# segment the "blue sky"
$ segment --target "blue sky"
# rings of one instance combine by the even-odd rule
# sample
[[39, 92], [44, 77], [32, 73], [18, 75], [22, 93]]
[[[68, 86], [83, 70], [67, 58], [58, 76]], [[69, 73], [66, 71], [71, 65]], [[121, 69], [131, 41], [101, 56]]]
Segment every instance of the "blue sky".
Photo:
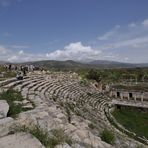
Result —
[[0, 60], [6, 60], [14, 62], [30, 61], [35, 60], [70, 60], [81, 61], [104, 60], [111, 60], [124, 62], [139, 63], [148, 62], [148, 8], [147, 10], [148, 0], [0, 0]]

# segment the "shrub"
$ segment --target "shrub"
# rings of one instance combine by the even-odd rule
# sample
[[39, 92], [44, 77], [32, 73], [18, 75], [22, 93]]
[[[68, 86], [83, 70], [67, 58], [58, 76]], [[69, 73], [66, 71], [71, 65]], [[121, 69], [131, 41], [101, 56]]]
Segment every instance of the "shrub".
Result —
[[9, 116], [14, 117], [14, 119], [17, 115], [18, 114], [23, 111], [30, 110], [28, 109], [24, 109], [21, 104], [15, 104], [14, 101], [22, 101], [23, 99], [22, 94], [21, 96], [21, 92], [16, 91], [12, 89], [10, 89], [6, 91], [1, 93], [0, 96], [0, 100], [6, 100], [9, 105], [8, 117]]
[[95, 81], [99, 82], [101, 81], [101, 77], [98, 71], [94, 69], [90, 69], [92, 70], [89, 70], [87, 75], [86, 78], [88, 79], [97, 80]]
[[86, 86], [88, 85], [88, 81], [86, 79], [82, 79], [81, 81], [80, 79], [80, 84]]
[[21, 92], [16, 91], [12, 89], [8, 89], [8, 90], [1, 93], [0, 96], [0, 100], [6, 100], [8, 103], [14, 101], [22, 101], [23, 99], [23, 98], [21, 94]]
[[101, 134], [101, 139], [106, 142], [110, 144], [114, 144], [115, 140], [115, 138], [114, 134], [110, 131], [106, 129], [105, 128]]
[[66, 143], [70, 145], [72, 145], [72, 143], [73, 143], [71, 138], [67, 135], [65, 134], [63, 129], [55, 129], [51, 131], [51, 132], [53, 136], [51, 137], [52, 141], [51, 139], [52, 143], [52, 146], [58, 145], [59, 144]]
[[141, 145], [139, 145], [135, 148], [145, 148]]
[[66, 143], [70, 145], [72, 145], [73, 141], [72, 140], [69, 136], [65, 134], [64, 130], [60, 129], [56, 129], [52, 130], [50, 135], [49, 136], [48, 131], [42, 129], [38, 126], [31, 127], [31, 128], [25, 126], [18, 129], [20, 130], [17, 131], [21, 131], [29, 133], [36, 137], [45, 147], [53, 148], [57, 145], [61, 144]]
[[88, 124], [88, 127], [92, 129], [95, 129], [96, 127], [93, 123], [89, 123], [91, 124]]

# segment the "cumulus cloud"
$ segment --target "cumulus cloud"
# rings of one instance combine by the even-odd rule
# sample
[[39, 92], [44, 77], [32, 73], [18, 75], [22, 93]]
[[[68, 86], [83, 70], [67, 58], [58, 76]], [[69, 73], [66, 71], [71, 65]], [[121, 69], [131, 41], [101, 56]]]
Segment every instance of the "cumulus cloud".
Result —
[[114, 28], [109, 31], [108, 31], [94, 41], [98, 43], [94, 45], [87, 45], [81, 42], [82, 41], [77, 42], [73, 42], [60, 49], [55, 50], [51, 52], [50, 51], [46, 53], [29, 53], [25, 52], [26, 47], [27, 48], [31, 48], [30, 46], [26, 45], [14, 45], [4, 46], [0, 45], [0, 60], [7, 60], [11, 62], [37, 61], [38, 60], [67, 60], [82, 61], [103, 60], [111, 60], [123, 62], [131, 62], [135, 63], [144, 62], [148, 62], [148, 57], [147, 59], [148, 51], [148, 29], [147, 27], [148, 19], [145, 20], [137, 23], [130, 23], [125, 26], [121, 26], [117, 25], [113, 27]]
[[63, 50], [57, 50], [53, 52], [49, 53], [46, 54], [46, 56], [50, 59], [59, 60], [57, 59], [62, 60], [69, 60], [69, 59], [78, 61], [82, 61], [87, 59], [88, 60], [96, 59], [99, 58], [99, 57], [101, 53], [101, 51], [99, 50], [93, 49], [92, 47], [83, 45], [81, 42], [78, 42], [74, 43], [70, 43], [69, 45], [65, 46]]

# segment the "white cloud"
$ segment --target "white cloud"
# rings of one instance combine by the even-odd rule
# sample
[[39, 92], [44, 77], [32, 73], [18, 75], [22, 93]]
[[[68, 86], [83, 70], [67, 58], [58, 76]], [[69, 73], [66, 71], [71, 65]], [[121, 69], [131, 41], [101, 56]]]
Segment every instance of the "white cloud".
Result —
[[106, 33], [102, 36], [98, 37], [99, 40], [106, 40], [110, 38], [110, 37], [114, 35], [115, 31], [110, 31]]
[[135, 28], [137, 25], [134, 23], [132, 23], [128, 25], [130, 28]]
[[21, 49], [18, 53], [20, 54], [18, 55], [23, 55], [24, 53], [23, 49], [22, 51]]
[[[147, 59], [148, 51], [148, 28], [147, 30], [148, 24], [148, 19], [143, 20], [145, 21], [134, 23], [128, 24], [125, 26], [120, 27], [120, 29], [115, 30], [114, 33], [112, 33], [110, 37], [106, 38], [108, 40], [100, 40], [96, 46], [98, 46], [98, 49], [103, 50], [101, 51], [105, 54], [107, 54], [108, 51], [114, 55], [117, 54], [116, 59], [120, 61], [124, 61], [140, 63], [141, 62], [148, 62], [148, 57]], [[104, 35], [104, 36], [108, 34], [110, 32], [106, 32]], [[104, 58], [108, 57], [109, 56], [104, 56]], [[115, 27], [111, 30], [112, 31], [113, 31]], [[113, 57], [112, 59], [114, 60]]]
[[0, 53], [2, 54], [6, 54], [6, 53], [8, 49], [3, 46], [0, 45]]
[[126, 26], [122, 26], [122, 27], [118, 25], [114, 26], [111, 30], [107, 32], [103, 35], [99, 37], [100, 39], [101, 40], [96, 39], [97, 44], [94, 45], [96, 46], [90, 45], [85, 45], [81, 42], [76, 42], [70, 43], [61, 49], [50, 52], [44, 53], [29, 53], [23, 51], [27, 48], [31, 48], [30, 46], [26, 45], [14, 45], [4, 46], [0, 45], [0, 60], [8, 60], [12, 62], [37, 61], [35, 60], [69, 60], [82, 61], [103, 60], [111, 60], [125, 62], [137, 62], [135, 63], [144, 62], [148, 62], [148, 57], [147, 59], [148, 51], [148, 30], [146, 26], [148, 22], [146, 19], [142, 22], [127, 24]]
[[98, 40], [107, 40], [115, 35], [117, 31], [120, 27], [120, 25], [116, 25], [112, 30], [107, 32], [101, 36], [98, 37]]
[[[147, 43], [148, 43], [148, 36], [144, 37], [141, 37], [128, 40], [125, 40], [112, 44], [112, 48], [128, 47], [137, 47], [137, 46], [140, 47], [142, 45], [142, 44]], [[139, 45], [141, 45], [140, 46], [139, 46], [138, 46]]]
[[148, 27], [148, 19], [146, 19], [142, 22], [143, 26]]
[[100, 50], [92, 49], [92, 47], [88, 46], [84, 46], [81, 42], [77, 42], [75, 43], [70, 43], [69, 45], [65, 46], [63, 50], [57, 50], [53, 52], [49, 53], [46, 54], [46, 55], [49, 59], [58, 60], [69, 60], [69, 59], [77, 61], [82, 61], [88, 59], [86, 60], [98, 59], [101, 54], [101, 51]]

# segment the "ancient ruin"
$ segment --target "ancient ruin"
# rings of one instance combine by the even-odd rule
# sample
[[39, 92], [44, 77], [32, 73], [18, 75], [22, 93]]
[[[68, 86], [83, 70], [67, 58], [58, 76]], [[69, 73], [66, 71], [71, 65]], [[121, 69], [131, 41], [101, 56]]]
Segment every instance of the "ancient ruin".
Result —
[[[71, 138], [73, 142], [71, 145], [64, 143], [57, 145], [56, 148], [60, 148], [64, 147], [68, 148], [73, 147], [77, 148], [82, 147], [107, 148], [114, 147], [129, 147], [134, 148], [138, 145], [142, 145], [146, 147], [148, 140], [138, 137], [132, 138], [131, 135], [127, 135], [128, 130], [124, 133], [112, 124], [112, 117], [110, 113], [113, 103], [112, 97], [119, 98], [124, 102], [124, 98], [127, 97], [126, 101], [130, 100], [135, 101], [140, 101], [147, 102], [147, 93], [140, 93], [126, 92], [114, 90], [110, 91], [110, 97], [106, 94], [98, 89], [93, 83], [83, 84], [81, 79], [77, 73], [69, 72], [64, 72], [36, 71], [34, 72], [30, 72], [25, 76], [23, 80], [18, 80], [15, 78], [8, 79], [0, 82], [0, 91], [2, 92], [7, 90], [11, 88], [15, 90], [20, 91], [25, 100], [17, 103], [22, 103], [25, 107], [31, 109], [20, 113], [15, 119], [11, 117], [7, 117], [8, 110], [1, 108], [0, 113], [0, 147], [9, 147], [9, 145], [13, 145], [15, 147], [25, 147], [27, 142], [32, 147], [38, 148], [45, 147], [37, 140], [39, 139], [30, 137], [30, 134], [22, 132], [17, 133], [14, 129], [25, 126], [30, 127], [37, 126], [49, 132], [56, 129], [63, 129], [66, 134]], [[108, 128], [115, 133], [116, 138], [115, 145], [113, 146], [102, 141], [100, 137], [102, 132], [104, 128]], [[8, 106], [5, 101], [1, 101], [0, 106]], [[93, 129], [92, 124], [95, 124], [97, 131]], [[35, 107], [31, 104], [33, 103]]]

